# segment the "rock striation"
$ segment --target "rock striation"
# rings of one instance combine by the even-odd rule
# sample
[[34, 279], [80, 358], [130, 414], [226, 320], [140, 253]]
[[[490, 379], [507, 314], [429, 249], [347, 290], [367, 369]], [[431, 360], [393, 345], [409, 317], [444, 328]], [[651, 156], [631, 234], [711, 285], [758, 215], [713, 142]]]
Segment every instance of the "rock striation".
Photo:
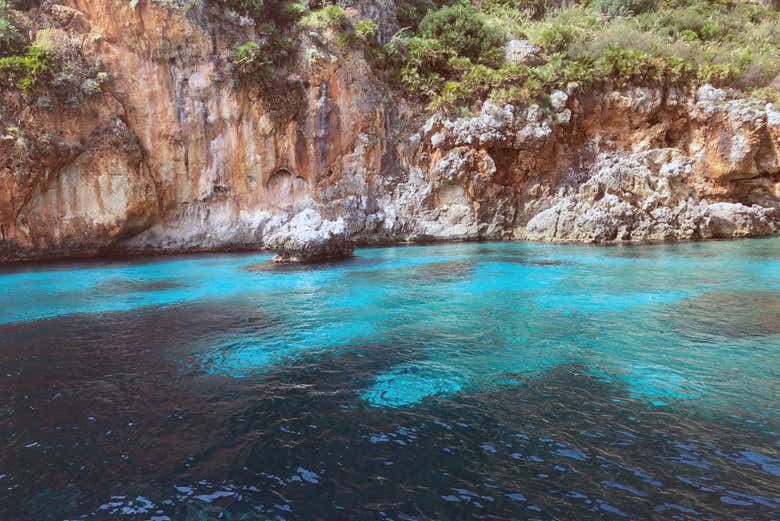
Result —
[[[52, 33], [78, 47], [87, 62], [100, 63], [104, 71], [77, 93], [78, 103], [63, 104], [47, 93], [32, 102], [17, 93], [0, 91], [0, 261], [109, 253], [274, 248], [285, 258], [309, 259], [347, 253], [350, 240], [362, 244], [431, 240], [535, 240], [597, 242], [680, 240], [767, 235], [780, 225], [780, 108], [743, 99], [708, 85], [691, 94], [673, 88], [639, 87], [579, 95], [575, 90], [550, 92], [548, 106], [497, 106], [486, 101], [471, 117], [422, 117], [424, 110], [396, 93], [374, 74], [362, 51], [342, 48], [328, 32], [307, 34], [295, 52], [291, 89], [280, 98], [226, 80], [221, 64], [235, 43], [252, 37], [253, 26], [214, 20], [197, 5], [186, 12], [155, 2], [132, 3], [125, 0], [67, 0], [41, 3], [40, 15], [55, 25]], [[505, 50], [517, 62], [544, 58], [520, 39]]]

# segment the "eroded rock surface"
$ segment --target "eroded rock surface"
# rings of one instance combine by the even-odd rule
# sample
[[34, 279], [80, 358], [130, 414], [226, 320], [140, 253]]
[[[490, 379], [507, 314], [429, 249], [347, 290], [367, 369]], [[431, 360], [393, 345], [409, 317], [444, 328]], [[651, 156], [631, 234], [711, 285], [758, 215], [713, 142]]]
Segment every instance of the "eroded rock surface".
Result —
[[334, 221], [323, 219], [315, 209], [306, 208], [266, 236], [264, 245], [278, 253], [273, 261], [279, 263], [306, 263], [343, 258], [351, 256], [354, 249], [354, 243], [347, 235], [347, 229], [344, 221], [341, 217]]
[[601, 155], [590, 167], [586, 181], [577, 187], [576, 192], [561, 199], [555, 205], [533, 217], [526, 227], [526, 238], [548, 240], [602, 242], [641, 240], [685, 240], [724, 237], [745, 237], [769, 234], [774, 230], [774, 209], [728, 202], [709, 203], [707, 199], [699, 196], [691, 183], [696, 161], [674, 149], [656, 149], [645, 152], [619, 155]]

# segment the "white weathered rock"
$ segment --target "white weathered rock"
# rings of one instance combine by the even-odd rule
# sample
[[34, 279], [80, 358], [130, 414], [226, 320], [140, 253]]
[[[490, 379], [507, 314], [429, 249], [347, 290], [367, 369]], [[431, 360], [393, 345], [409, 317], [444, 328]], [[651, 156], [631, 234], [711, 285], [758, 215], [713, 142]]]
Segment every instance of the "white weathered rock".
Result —
[[566, 92], [559, 90], [554, 90], [550, 95], [550, 102], [552, 109], [558, 112], [562, 111], [566, 108], [566, 104], [569, 98], [568, 94]]
[[541, 55], [541, 48], [535, 45], [527, 39], [513, 39], [506, 43], [504, 51], [506, 62], [516, 65], [533, 66], [544, 64], [546, 61]]
[[483, 145], [499, 144], [506, 141], [511, 134], [511, 129], [515, 120], [515, 107], [511, 105], [500, 107], [490, 102], [484, 102], [479, 115], [445, 122], [440, 132], [430, 140], [435, 148], [449, 148], [457, 146], [470, 145], [478, 146]]
[[727, 93], [723, 89], [718, 89], [709, 84], [705, 84], [697, 90], [696, 95], [696, 100], [699, 102], [714, 102], [725, 101], [727, 97]]
[[572, 194], [565, 197], [552, 207], [537, 214], [525, 225], [524, 236], [531, 239], [596, 242], [663, 240], [685, 240], [705, 238], [726, 238], [765, 235], [774, 231], [774, 209], [723, 202], [711, 204], [699, 198], [688, 182], [694, 165], [694, 160], [673, 149], [660, 149], [642, 153], [617, 155], [602, 154], [592, 166], [587, 180]]
[[335, 220], [324, 220], [317, 211], [311, 208], [306, 208], [276, 230], [264, 238], [265, 246], [278, 252], [273, 262], [287, 263], [306, 262], [313, 262], [350, 256], [354, 249], [354, 243], [348, 238], [346, 224], [342, 218]]
[[747, 206], [740, 203], [719, 202], [708, 205], [705, 211], [708, 221], [708, 237], [719, 238], [751, 237], [769, 234], [775, 230], [773, 217], [775, 210], [764, 208], [757, 205]]
[[776, 124], [777, 115], [773, 105], [768, 104], [764, 106], [748, 100], [740, 99], [728, 99], [724, 91], [706, 86], [699, 89], [697, 100], [691, 115], [697, 120], [700, 146], [694, 148], [694, 155], [700, 162], [700, 169], [713, 179], [724, 181], [751, 178], [776, 172], [780, 169], [780, 161], [777, 156], [780, 151], [780, 129]]

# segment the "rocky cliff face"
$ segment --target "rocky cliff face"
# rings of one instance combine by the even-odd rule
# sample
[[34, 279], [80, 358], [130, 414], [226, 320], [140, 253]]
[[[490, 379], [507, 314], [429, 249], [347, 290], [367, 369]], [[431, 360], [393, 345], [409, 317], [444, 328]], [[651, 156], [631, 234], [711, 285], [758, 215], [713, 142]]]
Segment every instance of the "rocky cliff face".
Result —
[[131, 3], [124, 0], [66, 0], [59, 4], [44, 3], [37, 15], [46, 19], [54, 35], [77, 44], [81, 53], [109, 75], [105, 86], [76, 104], [60, 104], [6, 92], [0, 110], [0, 258], [7, 260], [130, 251], [172, 251], [259, 247], [301, 212], [344, 223], [348, 236], [362, 243], [414, 240], [517, 239], [606, 242], [752, 236], [772, 233], [780, 221], [780, 109], [737, 99], [708, 86], [693, 94], [665, 88], [638, 88], [584, 96], [560, 91], [551, 93], [550, 107], [484, 105], [478, 115], [459, 119], [423, 118], [421, 108], [401, 98], [374, 75], [362, 52], [340, 49], [326, 32], [306, 34], [298, 48], [290, 92], [272, 98], [224, 79], [221, 60], [232, 43], [229, 35], [254, 31], [237, 20], [231, 27], [212, 21], [202, 9], [182, 10], [151, 2]]

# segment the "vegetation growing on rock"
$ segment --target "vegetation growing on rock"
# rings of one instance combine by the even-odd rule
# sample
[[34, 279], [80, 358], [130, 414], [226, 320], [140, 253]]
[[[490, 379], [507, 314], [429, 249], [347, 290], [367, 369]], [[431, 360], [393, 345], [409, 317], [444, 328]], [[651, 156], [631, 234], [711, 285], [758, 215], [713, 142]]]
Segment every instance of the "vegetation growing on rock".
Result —
[[12, 56], [0, 58], [0, 79], [5, 82], [14, 85], [25, 93], [31, 93], [50, 72], [51, 64], [51, 58], [49, 54], [39, 47], [34, 46], [29, 48], [24, 56]]
[[[22, 12], [11, 9], [12, 5], [24, 8], [24, 3], [9, 4], [7, 0], [0, 0], [0, 90], [19, 90], [25, 95], [37, 94], [45, 96], [50, 102], [52, 98], [73, 107], [78, 106], [85, 97], [99, 95], [109, 78], [99, 62], [90, 63], [83, 53], [84, 42], [78, 38], [74, 38], [61, 28], [49, 27], [27, 31], [34, 38], [27, 40], [22, 34], [22, 30], [16, 25], [23, 17]], [[44, 103], [44, 108], [53, 108], [49, 103]]]
[[11, 55], [20, 50], [24, 44], [24, 39], [22, 33], [17, 26], [15, 14], [7, 0], [0, 0], [0, 56], [6, 56]]
[[[478, 3], [465, 0], [400, 0], [388, 19], [358, 18], [355, 10], [330, 1], [256, 0], [199, 0], [223, 9], [226, 16], [234, 16], [255, 25], [255, 37], [237, 43], [230, 58], [237, 83], [245, 86], [258, 85], [267, 91], [290, 89], [284, 79], [302, 34], [329, 32], [341, 49], [365, 46], [378, 72], [383, 72], [409, 96], [429, 104], [430, 109], [453, 113], [473, 108], [486, 98], [501, 103], [542, 102], [555, 89], [587, 91], [601, 86], [656, 85], [691, 88], [707, 83], [722, 87], [732, 87], [771, 100], [779, 98], [776, 90], [767, 87], [780, 76], [780, 13], [766, 6], [734, 0], [587, 0], [574, 4], [545, 0], [486, 0]], [[538, 59], [525, 63], [505, 59], [506, 44], [525, 40], [539, 48]], [[393, 25], [395, 35], [378, 48], [379, 35], [388, 30], [377, 23]], [[0, 38], [13, 39], [13, 32], [4, 33], [0, 21]]]
[[[756, 4], [731, 1], [694, 0], [690, 2], [667, 0], [659, 4], [653, 0], [597, 0], [562, 9], [551, 9], [540, 17], [540, 5], [501, 0], [488, 0], [479, 9], [464, 3], [429, 10], [417, 28], [399, 33], [386, 47], [387, 55], [398, 65], [398, 79], [408, 93], [430, 101], [432, 108], [453, 111], [488, 97], [500, 102], [521, 103], [540, 98], [554, 89], [590, 89], [606, 83], [618, 86], [633, 84], [655, 84], [691, 87], [707, 83], [750, 91], [759, 91], [780, 74], [780, 13]], [[538, 64], [520, 65], [501, 61], [493, 51], [504, 41], [526, 38], [541, 48], [544, 57]], [[437, 20], [448, 21], [432, 29]]]

